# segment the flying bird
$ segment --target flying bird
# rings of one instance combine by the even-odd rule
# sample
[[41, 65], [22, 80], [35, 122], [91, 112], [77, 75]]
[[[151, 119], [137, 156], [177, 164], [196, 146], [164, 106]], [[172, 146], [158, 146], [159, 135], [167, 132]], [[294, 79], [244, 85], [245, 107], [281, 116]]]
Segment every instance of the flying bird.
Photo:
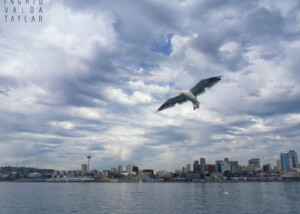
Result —
[[199, 101], [197, 100], [197, 96], [203, 93], [204, 93], [206, 88], [210, 88], [220, 81], [222, 77], [223, 76], [215, 76], [217, 77], [213, 77], [201, 80], [201, 81], [192, 88], [189, 90], [184, 90], [179, 93], [179, 95], [169, 99], [162, 105], [161, 105], [157, 111], [161, 111], [167, 108], [168, 108], [175, 106], [178, 102], [178, 104], [182, 104], [188, 101], [191, 101], [193, 105], [193, 109], [195, 110], [199, 108]]

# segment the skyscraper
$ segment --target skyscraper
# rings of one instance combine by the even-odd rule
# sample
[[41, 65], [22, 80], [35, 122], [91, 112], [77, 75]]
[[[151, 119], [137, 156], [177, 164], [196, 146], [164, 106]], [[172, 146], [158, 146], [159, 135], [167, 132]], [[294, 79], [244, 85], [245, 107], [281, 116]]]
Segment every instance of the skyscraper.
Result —
[[135, 172], [135, 174], [138, 174], [139, 170], [139, 168], [135, 165], [133, 165], [132, 168], [132, 172]]
[[204, 174], [206, 170], [205, 167], [205, 158], [200, 158], [200, 169], [201, 173], [203, 173]]
[[83, 173], [87, 172], [88, 166], [87, 168], [87, 164], [82, 164], [81, 167], [81, 172]]
[[216, 172], [219, 173], [224, 173], [226, 171], [231, 171], [231, 167], [229, 163], [221, 160], [217, 160], [216, 163]]
[[281, 166], [283, 171], [290, 171], [290, 167], [289, 154], [285, 152], [282, 152], [281, 155]]
[[282, 167], [281, 160], [276, 160], [277, 168], [278, 171], [281, 171], [282, 169]]
[[298, 160], [297, 153], [294, 151], [292, 150], [288, 152], [288, 155], [291, 160], [292, 164], [290, 167], [293, 168], [298, 168]]
[[117, 170], [117, 174], [120, 174], [118, 175], [122, 174], [122, 165], [118, 165]]
[[186, 167], [189, 173], [191, 170], [191, 164], [187, 164]]
[[126, 168], [126, 172], [129, 174], [131, 174], [132, 170], [132, 165], [127, 165]]
[[200, 170], [200, 168], [199, 161], [195, 160], [197, 161], [194, 161], [193, 168], [194, 173], [195, 172], [199, 172]]

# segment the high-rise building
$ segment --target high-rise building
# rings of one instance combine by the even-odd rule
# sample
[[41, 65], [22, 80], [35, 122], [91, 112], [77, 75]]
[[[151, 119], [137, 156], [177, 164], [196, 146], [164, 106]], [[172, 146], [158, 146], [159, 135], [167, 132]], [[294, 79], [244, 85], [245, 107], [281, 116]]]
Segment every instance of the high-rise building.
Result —
[[298, 160], [297, 153], [293, 150], [292, 150], [288, 152], [288, 155], [291, 160], [292, 164], [289, 166], [292, 168], [298, 168]]
[[214, 163], [216, 163], [215, 166], [215, 170], [217, 173], [221, 173], [222, 171], [222, 166], [221, 166], [223, 161], [222, 160], [218, 160]]
[[135, 172], [135, 174], [138, 174], [139, 170], [139, 168], [135, 165], [133, 165], [132, 168], [132, 172]]
[[271, 164], [268, 163], [268, 164], [263, 165], [263, 171], [267, 173], [271, 171]]
[[195, 172], [199, 172], [200, 170], [200, 168], [199, 161], [195, 160], [197, 161], [194, 161], [193, 168], [194, 173]]
[[289, 154], [286, 152], [281, 152], [281, 162], [282, 170], [285, 171], [289, 171], [291, 170], [291, 166], [290, 165], [292, 161], [290, 161], [291, 159], [289, 158]]
[[221, 160], [217, 160], [216, 163], [216, 172], [219, 173], [224, 173], [226, 171], [231, 171], [231, 167], [229, 163]]
[[191, 164], [187, 164], [186, 167], [189, 173], [191, 170]]
[[231, 167], [235, 166], [233, 167], [238, 167], [239, 166], [238, 161], [229, 161], [229, 163], [231, 166]]
[[127, 165], [126, 168], [126, 172], [129, 174], [131, 174], [132, 170], [132, 165]]
[[87, 172], [87, 167], [88, 169], [87, 164], [82, 164], [81, 167], [81, 172], [83, 173]]
[[200, 169], [201, 173], [203, 173], [204, 174], [206, 170], [205, 169], [205, 158], [200, 158]]
[[277, 170], [280, 171], [282, 170], [281, 160], [276, 160]]
[[186, 167], [182, 167], [182, 172], [184, 173], [188, 173], [189, 171], [190, 170]]
[[216, 171], [216, 165], [212, 164], [207, 164], [206, 167], [207, 167], [207, 171], [210, 173], [215, 173]]
[[113, 174], [117, 172], [117, 169], [115, 168], [111, 168], [111, 173], [113, 173]]
[[252, 159], [248, 161], [249, 165], [249, 167], [260, 168], [260, 159], [258, 158], [252, 158]]
[[119, 164], [117, 168], [117, 174], [120, 174], [118, 175], [122, 174], [122, 165]]

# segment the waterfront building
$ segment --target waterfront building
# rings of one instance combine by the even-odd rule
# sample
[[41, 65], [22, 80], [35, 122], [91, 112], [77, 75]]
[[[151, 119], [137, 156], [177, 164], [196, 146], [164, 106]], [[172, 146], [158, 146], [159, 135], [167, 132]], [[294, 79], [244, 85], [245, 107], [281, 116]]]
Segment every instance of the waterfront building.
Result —
[[153, 169], [144, 169], [143, 172], [143, 174], [151, 176], [155, 175], [154, 174]]
[[167, 177], [167, 171], [163, 170], [164, 171], [158, 171], [157, 173], [157, 177]]
[[110, 173], [110, 171], [108, 170], [102, 170], [102, 175], [108, 177]]
[[289, 154], [286, 152], [281, 152], [281, 162], [282, 170], [284, 171], [288, 171], [286, 172], [290, 171], [291, 168], [290, 167]]
[[253, 158], [248, 161], [248, 162], [250, 169], [252, 167], [256, 168], [260, 168], [260, 159], [258, 158]]
[[200, 179], [201, 178], [199, 173], [191, 172], [189, 174], [188, 172], [185, 176], [185, 178], [189, 181], [191, 181], [195, 179]]
[[66, 176], [67, 174], [65, 170], [62, 170], [59, 172], [60, 176]]
[[30, 173], [28, 176], [28, 178], [40, 178], [41, 176], [41, 174], [37, 172], [32, 172], [34, 173]]
[[193, 168], [194, 173], [195, 172], [199, 172], [200, 170], [200, 168], [199, 161], [195, 160], [197, 161], [194, 161]]
[[292, 150], [288, 152], [288, 155], [291, 160], [291, 164], [290, 167], [296, 169], [294, 168], [298, 168], [298, 160], [297, 153], [293, 150]]
[[58, 170], [54, 170], [56, 171], [53, 171], [52, 177], [59, 177], [60, 174]]
[[205, 174], [205, 170], [206, 172], [205, 167], [205, 158], [200, 158], [200, 170], [202, 174]]

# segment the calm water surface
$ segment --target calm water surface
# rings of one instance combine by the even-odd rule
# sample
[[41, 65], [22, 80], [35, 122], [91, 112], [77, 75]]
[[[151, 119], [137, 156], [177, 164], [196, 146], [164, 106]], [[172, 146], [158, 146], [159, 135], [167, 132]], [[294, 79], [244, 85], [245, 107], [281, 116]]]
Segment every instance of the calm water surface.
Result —
[[[182, 213], [186, 214], [193, 213], [206, 213], [210, 214], [215, 213], [251, 213], [255, 214], [264, 213], [300, 213], [300, 182], [295, 182], [285, 183], [281, 182], [273, 183], [265, 183], [261, 182], [257, 183], [13, 183], [2, 182], [0, 185], [0, 214], [48, 214], [57, 213], [61, 214], [78, 213], [100, 214], [105, 213]], [[223, 194], [225, 190], [230, 194]]]

